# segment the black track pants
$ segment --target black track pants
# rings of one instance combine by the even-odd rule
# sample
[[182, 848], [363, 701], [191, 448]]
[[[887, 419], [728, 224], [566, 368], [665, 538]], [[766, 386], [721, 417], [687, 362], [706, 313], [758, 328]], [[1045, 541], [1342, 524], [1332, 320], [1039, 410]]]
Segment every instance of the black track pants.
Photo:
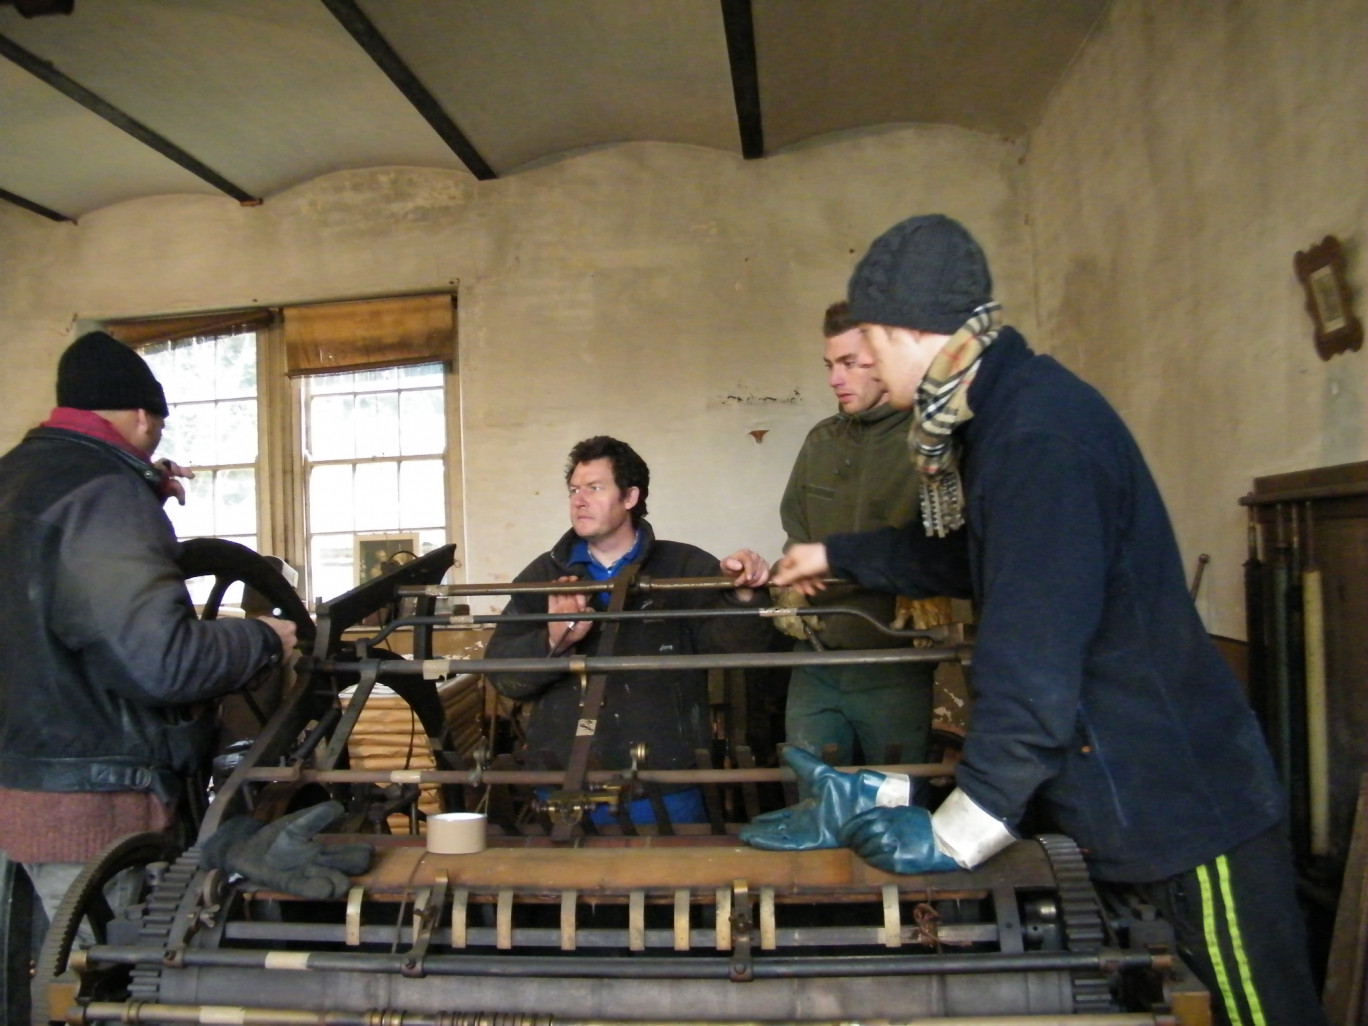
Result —
[[1259, 835], [1207, 863], [1164, 881], [1134, 887], [1174, 926], [1180, 953], [1213, 996], [1213, 1022], [1233, 1026], [1325, 1026], [1326, 1020], [1312, 979], [1302, 916], [1296, 896], [1294, 871], [1289, 846], [1280, 828]]

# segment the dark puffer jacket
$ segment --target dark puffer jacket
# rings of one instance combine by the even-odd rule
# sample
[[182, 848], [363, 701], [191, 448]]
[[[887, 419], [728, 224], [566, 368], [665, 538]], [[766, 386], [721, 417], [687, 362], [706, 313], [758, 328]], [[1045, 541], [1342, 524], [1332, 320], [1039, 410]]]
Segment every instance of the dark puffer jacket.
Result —
[[1074, 836], [1098, 879], [1128, 882], [1157, 881], [1198, 866], [1280, 822], [1282, 793], [1258, 725], [1237, 681], [1211, 642], [1189, 596], [1178, 548], [1160, 494], [1129, 431], [1102, 396], [1051, 358], [1034, 354], [1010, 327], [989, 348], [968, 397], [975, 416], [961, 427], [968, 525], [943, 539], [927, 537], [920, 524], [827, 539], [829, 564], [863, 584], [910, 594], [973, 594], [980, 612], [972, 669], [975, 697], [958, 777], [959, 786], [980, 807], [1012, 828], [1020, 824], [1033, 800], [1049, 826]]
[[[643, 741], [649, 745], [649, 767], [656, 769], [693, 768], [696, 748], [707, 748], [711, 738], [706, 670], [662, 672], [636, 671], [609, 674], [594, 745], [597, 766], [614, 769], [630, 766], [630, 746]], [[490, 677], [497, 691], [513, 699], [536, 699], [528, 727], [528, 765], [537, 768], [563, 769], [567, 764], [581, 703], [580, 679], [564, 672], [565, 658], [549, 659], [546, 673], [495, 674]], [[700, 619], [645, 619], [620, 622], [614, 655], [677, 655], [764, 650], [772, 635], [771, 621], [752, 615]], [[658, 579], [720, 575], [719, 559], [692, 545], [655, 539], [648, 522], [639, 524], [644, 536], [639, 573]], [[493, 633], [484, 652], [488, 658], [546, 658], [549, 634], [544, 623], [501, 623]], [[732, 591], [683, 590], [637, 593], [628, 598], [627, 609], [692, 609], [740, 607]], [[564, 576], [588, 578], [585, 564], [570, 562], [577, 535], [568, 531], [550, 552], [542, 554], [520, 573], [515, 581], [551, 581]], [[504, 613], [545, 613], [548, 607], [545, 595], [514, 594]], [[599, 654], [603, 624], [597, 624], [574, 651], [589, 656]], [[749, 605], [762, 607], [767, 596], [761, 588]], [[603, 597], [596, 592], [590, 605], [605, 609]]]
[[58, 428], [37, 428], [0, 460], [0, 562], [5, 568], [5, 586], [0, 591], [0, 787], [29, 791], [72, 792], [146, 791], [168, 802], [177, 794], [186, 772], [198, 764], [214, 728], [213, 713], [194, 706], [242, 686], [282, 655], [278, 637], [267, 625], [248, 620], [198, 621], [176, 562], [179, 547], [156, 492], [160, 479], [157, 469], [98, 439]]

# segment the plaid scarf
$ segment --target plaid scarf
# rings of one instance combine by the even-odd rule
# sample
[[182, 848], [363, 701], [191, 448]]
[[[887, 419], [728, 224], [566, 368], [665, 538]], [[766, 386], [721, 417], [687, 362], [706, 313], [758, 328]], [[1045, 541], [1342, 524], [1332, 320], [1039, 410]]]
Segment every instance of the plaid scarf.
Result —
[[958, 467], [960, 447], [953, 434], [954, 430], [973, 416], [968, 404], [968, 391], [979, 367], [984, 352], [997, 336], [1002, 324], [1001, 304], [989, 302], [977, 308], [963, 326], [953, 335], [934, 359], [918, 389], [916, 411], [908, 437], [911, 458], [920, 475], [920, 501], [924, 526], [929, 536], [942, 537], [964, 525], [964, 495]]

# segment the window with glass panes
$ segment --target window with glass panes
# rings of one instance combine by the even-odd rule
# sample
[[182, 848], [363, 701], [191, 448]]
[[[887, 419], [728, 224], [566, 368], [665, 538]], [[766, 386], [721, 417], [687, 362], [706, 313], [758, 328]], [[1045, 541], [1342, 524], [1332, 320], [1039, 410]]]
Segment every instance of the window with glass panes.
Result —
[[310, 596], [332, 598], [356, 586], [360, 569], [356, 564], [357, 541], [368, 536], [412, 535], [416, 543], [413, 555], [418, 557], [446, 542], [445, 454], [447, 442], [443, 364], [433, 363], [302, 377], [307, 543]]
[[[305, 600], [335, 598], [358, 584], [357, 552], [364, 549], [370, 564], [380, 557], [380, 538], [402, 537], [417, 556], [447, 542], [450, 512], [459, 511], [460, 480], [446, 481], [446, 457], [459, 421], [453, 409], [459, 394], [446, 388], [455, 354], [455, 296], [448, 293], [426, 293], [373, 299], [111, 321], [102, 327], [141, 351], [164, 386], [171, 409], [159, 453], [194, 471], [185, 505], [167, 504], [178, 537], [218, 536], [285, 560], [300, 573]], [[392, 366], [374, 366], [380, 353], [393, 357]]]
[[[249, 331], [217, 337], [194, 337], [144, 346], [140, 351], [167, 393], [169, 413], [156, 458], [167, 458], [193, 470], [194, 477], [181, 481], [187, 493], [184, 506], [169, 500], [165, 508], [179, 538], [214, 536], [229, 539], [255, 549], [258, 539], [257, 469], [258, 441], [257, 341], [255, 332]], [[203, 601], [213, 583], [208, 577], [192, 582], [205, 594], [191, 594], [197, 602]]]

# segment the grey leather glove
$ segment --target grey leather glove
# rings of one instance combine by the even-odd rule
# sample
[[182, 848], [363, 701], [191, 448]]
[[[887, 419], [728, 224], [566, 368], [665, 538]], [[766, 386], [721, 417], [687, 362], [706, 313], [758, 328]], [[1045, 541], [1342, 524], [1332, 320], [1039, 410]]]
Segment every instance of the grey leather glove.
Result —
[[314, 836], [341, 815], [343, 808], [337, 801], [330, 801], [288, 814], [267, 825], [252, 817], [238, 817], [224, 823], [203, 845], [203, 861], [205, 865], [238, 874], [257, 885], [288, 894], [313, 899], [336, 898], [345, 895], [350, 886], [349, 876], [364, 872], [370, 865], [374, 847], [364, 843], [325, 845], [313, 840]]

